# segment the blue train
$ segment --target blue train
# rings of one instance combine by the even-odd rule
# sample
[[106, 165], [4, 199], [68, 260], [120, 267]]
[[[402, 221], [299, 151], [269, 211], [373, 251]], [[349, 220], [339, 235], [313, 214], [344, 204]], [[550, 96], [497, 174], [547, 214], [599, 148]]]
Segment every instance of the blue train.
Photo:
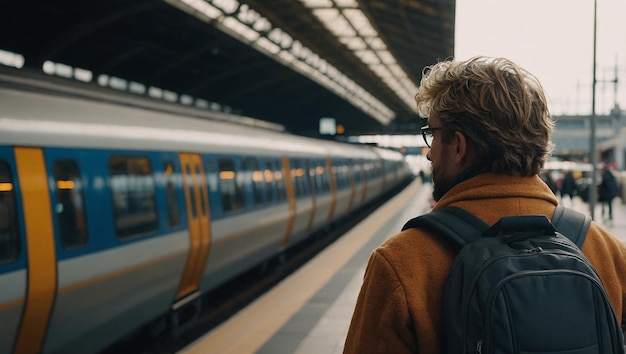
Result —
[[299, 137], [275, 131], [225, 122], [223, 113], [201, 113], [215, 115], [214, 119], [200, 119], [195, 109], [187, 107], [161, 109], [166, 104], [83, 87], [53, 82], [54, 78], [43, 79], [0, 73], [0, 290], [0, 353], [97, 353], [146, 324], [174, 319], [185, 309], [201, 307], [201, 296], [245, 271], [294, 246], [318, 230], [346, 216], [413, 177], [401, 154], [381, 149]]

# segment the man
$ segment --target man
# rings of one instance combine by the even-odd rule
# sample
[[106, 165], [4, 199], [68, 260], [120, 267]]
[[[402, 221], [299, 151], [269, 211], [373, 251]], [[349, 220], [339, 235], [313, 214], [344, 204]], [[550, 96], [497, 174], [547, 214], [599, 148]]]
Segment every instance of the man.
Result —
[[[552, 150], [551, 135], [553, 124], [542, 87], [534, 76], [507, 59], [478, 57], [465, 61], [445, 61], [432, 66], [425, 71], [416, 98], [418, 113], [428, 119], [422, 133], [430, 150], [426, 156], [431, 162], [435, 210], [452, 205], [469, 211], [491, 226], [503, 216], [526, 214], [542, 214], [551, 218], [558, 203], [557, 199], [538, 175]], [[443, 290], [456, 250], [438, 237], [423, 230], [412, 228], [395, 235], [376, 249], [371, 255], [345, 344], [344, 353], [441, 353], [443, 341]], [[621, 326], [626, 322], [626, 245], [593, 222], [582, 249], [599, 274]]]

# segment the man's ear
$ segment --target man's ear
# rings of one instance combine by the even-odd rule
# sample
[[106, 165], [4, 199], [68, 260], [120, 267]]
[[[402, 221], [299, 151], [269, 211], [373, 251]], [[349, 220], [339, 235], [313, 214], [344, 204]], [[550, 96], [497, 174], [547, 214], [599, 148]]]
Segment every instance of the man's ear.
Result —
[[455, 149], [454, 162], [460, 164], [465, 163], [469, 163], [469, 151], [470, 149], [469, 142], [463, 133], [459, 131], [455, 131], [453, 141], [455, 145], [454, 147]]

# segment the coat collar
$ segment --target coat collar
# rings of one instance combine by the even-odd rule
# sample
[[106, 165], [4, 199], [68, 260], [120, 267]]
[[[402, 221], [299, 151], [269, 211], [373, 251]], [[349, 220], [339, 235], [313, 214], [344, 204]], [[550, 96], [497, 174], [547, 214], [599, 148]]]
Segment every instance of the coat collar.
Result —
[[555, 206], [558, 205], [558, 201], [547, 185], [536, 175], [531, 177], [522, 177], [491, 173], [482, 173], [468, 179], [459, 183], [447, 192], [435, 206], [432, 210], [436, 210], [448, 205], [463, 201], [477, 201], [486, 199], [503, 198], [526, 198], [540, 200], [548, 202]]

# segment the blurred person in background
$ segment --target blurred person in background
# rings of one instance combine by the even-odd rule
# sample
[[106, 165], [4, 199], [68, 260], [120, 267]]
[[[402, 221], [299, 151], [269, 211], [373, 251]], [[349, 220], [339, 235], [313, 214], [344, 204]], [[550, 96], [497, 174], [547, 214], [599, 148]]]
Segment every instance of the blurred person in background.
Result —
[[614, 198], [619, 195], [619, 189], [618, 185], [617, 180], [612, 171], [611, 165], [606, 165], [603, 170], [601, 182], [598, 189], [598, 196], [602, 206], [601, 210], [602, 218], [607, 221], [607, 216], [604, 210], [608, 210], [608, 220], [613, 221], [613, 210], [612, 203]]
[[565, 175], [562, 182], [560, 193], [562, 202], [567, 195], [570, 201], [568, 202], [571, 207], [573, 204], [573, 199], [576, 189], [576, 184], [574, 176], [572, 171], [566, 171]]

